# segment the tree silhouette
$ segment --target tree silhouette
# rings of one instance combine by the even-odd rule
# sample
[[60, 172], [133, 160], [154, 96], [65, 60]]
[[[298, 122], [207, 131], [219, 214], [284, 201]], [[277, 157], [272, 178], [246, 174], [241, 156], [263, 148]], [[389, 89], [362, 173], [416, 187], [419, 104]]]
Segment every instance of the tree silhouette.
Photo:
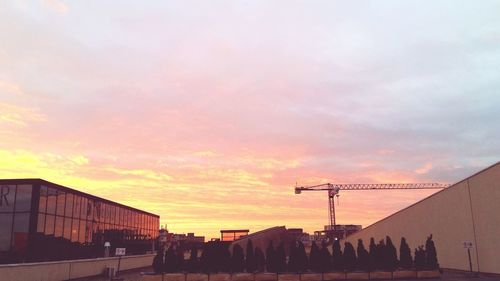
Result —
[[175, 272], [180, 272], [184, 271], [185, 267], [184, 254], [184, 252], [182, 248], [178, 246], [175, 253], [176, 255], [176, 261]]
[[412, 257], [411, 255], [411, 251], [404, 237], [401, 238], [400, 249], [400, 262], [399, 264], [402, 269], [411, 269], [413, 265]]
[[369, 251], [369, 270], [372, 271], [376, 270], [378, 266], [378, 260], [377, 245], [376, 245], [373, 237], [370, 238]]
[[419, 246], [419, 247], [415, 249], [415, 255], [414, 253], [415, 259], [415, 268], [418, 270], [422, 270], [425, 268], [426, 264], [426, 255], [423, 246]]
[[380, 240], [376, 247], [376, 255], [377, 259], [376, 264], [377, 264], [376, 269], [381, 270], [386, 270], [387, 266], [387, 261], [386, 246], [384, 240]]
[[319, 268], [320, 272], [326, 272], [330, 270], [331, 268], [331, 262], [332, 258], [329, 249], [328, 251], [328, 246], [326, 242], [324, 241], [323, 240], [321, 249], [319, 251]]
[[319, 250], [315, 242], [316, 241], [313, 241], [311, 247], [309, 258], [310, 269], [315, 272], [320, 272], [320, 265]]
[[396, 249], [392, 242], [391, 238], [388, 236], [386, 236], [385, 256], [386, 264], [386, 270], [393, 271], [398, 267], [397, 251]]
[[332, 269], [335, 271], [341, 271], [343, 270], [343, 266], [342, 253], [340, 243], [338, 239], [335, 239], [332, 246]]
[[350, 242], [345, 242], [344, 249], [343, 257], [343, 261], [344, 269], [347, 271], [353, 271], [356, 267], [356, 262], [357, 262], [354, 248]]
[[166, 253], [164, 267], [164, 272], [169, 273], [177, 272], [178, 270], [177, 252], [174, 245], [171, 245], [168, 249]]
[[368, 271], [370, 270], [370, 266], [369, 265], [370, 259], [368, 251], [366, 250], [364, 245], [362, 239], [358, 239], [357, 249], [357, 253], [358, 259], [357, 267], [359, 270]]
[[155, 273], [162, 273], [164, 269], [164, 257], [163, 250], [159, 249], [153, 260], [153, 268]]
[[231, 254], [229, 250], [229, 244], [220, 242], [217, 242], [217, 255], [218, 259], [217, 266], [218, 271], [223, 272], [230, 272], [231, 270]]
[[232, 272], [243, 272], [244, 270], [244, 252], [242, 247], [238, 244], [237, 244], [233, 246], [233, 251], [231, 259], [231, 266]]
[[218, 271], [216, 262], [217, 258], [217, 255], [215, 247], [215, 241], [210, 241], [204, 245], [202, 254], [200, 262], [201, 266], [201, 270], [205, 273], [213, 273]]
[[276, 272], [276, 264], [275, 249], [274, 249], [272, 240], [271, 239], [266, 250], [266, 270], [269, 272]]
[[299, 272], [303, 272], [307, 271], [308, 267], [308, 260], [304, 245], [301, 241], [298, 241], [298, 245], [296, 255], [297, 253], [297, 271]]
[[297, 241], [293, 240], [289, 245], [289, 250], [288, 267], [287, 267], [289, 272], [297, 272], [298, 270], [298, 265], [297, 267], [298, 261], [298, 245]]
[[439, 267], [435, 245], [432, 239], [432, 233], [431, 235], [427, 237], [425, 248], [426, 258], [426, 266], [430, 269], [438, 269]]
[[266, 263], [265, 256], [263, 252], [260, 248], [256, 247], [255, 250], [256, 272], [264, 272]]
[[199, 270], [198, 251], [196, 247], [192, 247], [190, 253], [190, 257], [188, 261], [187, 262], [187, 266], [186, 268], [188, 272], [193, 273], [198, 272]]
[[253, 244], [251, 240], [252, 239], [248, 239], [246, 250], [246, 257], [245, 261], [246, 265], [246, 271], [250, 273], [252, 273], [256, 271], [256, 264], [254, 251]]
[[275, 268], [278, 273], [285, 272], [286, 270], [286, 258], [285, 247], [283, 242], [281, 242], [277, 248], [275, 254], [275, 262], [276, 268]]

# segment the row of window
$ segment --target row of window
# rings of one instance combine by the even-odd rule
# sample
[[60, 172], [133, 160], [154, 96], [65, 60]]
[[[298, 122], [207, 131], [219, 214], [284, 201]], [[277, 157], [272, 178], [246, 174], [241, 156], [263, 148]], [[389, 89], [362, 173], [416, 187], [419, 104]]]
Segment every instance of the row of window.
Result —
[[118, 232], [122, 232], [130, 237], [155, 238], [158, 230], [138, 228], [124, 228], [120, 226], [72, 218], [50, 215], [39, 213], [38, 216], [37, 232], [46, 234], [47, 235], [53, 235], [56, 237], [62, 237], [73, 242], [88, 243], [92, 242], [94, 235], [108, 233], [113, 231]]
[[139, 229], [154, 230], [158, 230], [159, 226], [158, 218], [154, 216], [132, 210], [111, 204], [105, 203], [72, 193], [66, 192], [53, 188], [42, 186], [40, 190], [39, 213], [49, 216], [56, 216], [74, 219], [78, 219], [100, 223], [104, 225], [109, 225], [125, 227], [131, 227]]

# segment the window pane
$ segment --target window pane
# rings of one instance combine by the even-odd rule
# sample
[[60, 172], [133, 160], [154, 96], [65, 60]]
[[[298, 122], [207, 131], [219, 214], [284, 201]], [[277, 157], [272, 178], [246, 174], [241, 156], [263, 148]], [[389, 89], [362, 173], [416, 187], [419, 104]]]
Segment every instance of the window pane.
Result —
[[103, 204], [99, 203], [101, 202], [96, 202], [96, 209], [97, 217], [99, 222], [104, 222], [104, 211]]
[[[0, 188], [0, 212], [11, 212], [13, 211], [15, 196], [16, 190], [16, 186], [14, 185], [1, 185]], [[9, 239], [9, 243], [10, 245], [10, 241]]]
[[67, 193], [66, 198], [65, 215], [65, 217], [72, 217], [73, 211], [73, 201], [74, 195], [70, 193]]
[[53, 215], [47, 215], [46, 217], [46, 221], [45, 234], [48, 235], [53, 235], [54, 233], [54, 228], [55, 216]]
[[70, 240], [71, 238], [71, 227], [72, 229], [71, 222], [71, 218], [64, 217], [64, 226], [63, 237], [66, 239]]
[[79, 220], [77, 219], [72, 219], [71, 236], [71, 240], [72, 242], [76, 242], [78, 241], [79, 231]]
[[105, 222], [107, 221], [107, 215], [108, 209], [107, 211], [108, 207], [107, 204], [101, 204], [101, 212], [102, 212], [101, 216], [102, 220], [100, 221]]
[[63, 233], [63, 224], [64, 222], [63, 217], [57, 216], [56, 217], [55, 225], [54, 236], [57, 237], [62, 237]]
[[80, 223], [79, 232], [79, 236], [78, 241], [81, 243], [85, 243], [86, 224], [86, 221], [82, 220], [80, 220], [79, 223]]
[[88, 243], [92, 242], [92, 222], [90, 221], [86, 221], [86, 228], [85, 237], [85, 241]]
[[30, 211], [31, 209], [31, 201], [32, 189], [32, 185], [18, 185], [17, 187], [16, 202], [16, 212]]
[[115, 208], [114, 214], [115, 214], [114, 224], [117, 225], [121, 224], [120, 223], [119, 207], [115, 206], [114, 208]]
[[46, 212], [49, 214], [55, 214], [56, 206], [57, 192], [58, 191], [52, 188], [50, 188], [48, 189], [47, 200], [47, 207]]
[[0, 213], [0, 251], [8, 251], [10, 248], [11, 237], [12, 225], [12, 220], [13, 214], [11, 213]]
[[44, 233], [45, 223], [45, 214], [41, 213], [38, 214], [37, 228], [37, 232], [42, 233]]
[[41, 186], [40, 189], [39, 210], [39, 212], [46, 212], [47, 194], [47, 187], [45, 186]]
[[58, 191], [57, 198], [57, 210], [56, 214], [60, 216], [64, 216], [65, 201], [66, 193], [61, 191]]
[[[12, 244], [14, 251], [22, 251], [26, 250], [27, 246], [29, 227], [29, 221], [30, 213], [16, 213], [14, 217], [14, 224]], [[19, 186], [18, 189], [19, 192]]]
[[87, 220], [93, 220], [94, 204], [93, 200], [89, 199], [87, 201], [87, 205], [86, 216]]
[[123, 226], [123, 210], [122, 208], [118, 208], [119, 215], [118, 224], [118, 225]]
[[102, 204], [104, 216], [103, 215], [103, 220], [105, 223], [109, 223], [109, 208], [108, 204]]
[[82, 219], [86, 219], [87, 218], [88, 208], [88, 199], [83, 197], [82, 196], [81, 207], [81, 214], [80, 218]]
[[76, 218], [80, 218], [80, 211], [81, 201], [81, 197], [77, 195], [74, 195], [74, 200], [73, 207], [74, 205], [73, 212], [73, 217]]
[[116, 224], [116, 206], [112, 205], [114, 206], [111, 206], [110, 219], [110, 223], [112, 224]]

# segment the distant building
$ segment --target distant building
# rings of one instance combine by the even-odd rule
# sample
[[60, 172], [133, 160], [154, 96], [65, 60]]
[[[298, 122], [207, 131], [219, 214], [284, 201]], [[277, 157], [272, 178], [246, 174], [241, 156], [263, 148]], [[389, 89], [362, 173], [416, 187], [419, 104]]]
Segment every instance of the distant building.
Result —
[[302, 228], [289, 228], [287, 230], [289, 237], [293, 240], [300, 241], [306, 246], [310, 246], [311, 244], [311, 239], [309, 234], [304, 232]]
[[174, 241], [178, 242], [182, 244], [187, 243], [204, 243], [205, 241], [205, 237], [203, 236], [195, 236], [194, 233], [188, 233], [187, 235], [185, 234], [172, 234], [172, 241]]
[[202, 243], [206, 242], [205, 241], [205, 236], [195, 236], [194, 233], [188, 233], [187, 236], [187, 242]]
[[127, 254], [141, 254], [152, 250], [154, 239], [158, 236], [159, 224], [159, 216], [154, 214], [130, 207], [40, 179], [0, 179], [0, 263], [9, 263], [27, 261], [42, 261], [98, 257], [103, 255], [105, 242], [111, 242], [111, 253], [114, 253], [114, 248], [121, 247], [127, 248]]
[[248, 235], [249, 231], [248, 229], [242, 229], [238, 230], [221, 230], [221, 241], [232, 241], [237, 240]]
[[158, 241], [161, 247], [163, 248], [167, 247], [173, 242], [188, 249], [192, 247], [201, 248], [205, 241], [205, 236], [195, 236], [194, 233], [180, 234], [170, 233], [165, 229], [161, 229]]
[[324, 230], [314, 232], [314, 240], [317, 241], [328, 240], [328, 238], [332, 237], [332, 236], [338, 239], [344, 239], [357, 232], [361, 230], [362, 230], [362, 225], [354, 225], [351, 224], [347, 225], [336, 225], [336, 229], [332, 230], [330, 225], [326, 225], [324, 226]]

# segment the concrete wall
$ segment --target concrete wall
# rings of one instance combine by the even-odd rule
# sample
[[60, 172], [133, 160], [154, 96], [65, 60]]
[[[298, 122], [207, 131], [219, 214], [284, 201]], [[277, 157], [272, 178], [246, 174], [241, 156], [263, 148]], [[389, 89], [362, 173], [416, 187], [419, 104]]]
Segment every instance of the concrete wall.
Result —
[[467, 250], [463, 248], [462, 241], [471, 241], [475, 244], [471, 252], [474, 271], [494, 273], [500, 274], [500, 162], [462, 181], [388, 217], [350, 236], [346, 240], [356, 245], [358, 239], [362, 239], [367, 247], [371, 237], [378, 241], [389, 235], [392, 239], [399, 252], [400, 237], [405, 237], [412, 251], [419, 245], [424, 245], [427, 235], [432, 234], [437, 250], [439, 263], [442, 268], [468, 270], [469, 266]]
[[[99, 275], [103, 273], [106, 267], [113, 267], [116, 269], [118, 265], [118, 257], [104, 258], [77, 260], [49, 262], [18, 264], [0, 265], [0, 272], [1, 280], [18, 281], [58, 281], [85, 277]], [[144, 267], [151, 266], [154, 255], [123, 256], [120, 265], [120, 270], [125, 270]]]

